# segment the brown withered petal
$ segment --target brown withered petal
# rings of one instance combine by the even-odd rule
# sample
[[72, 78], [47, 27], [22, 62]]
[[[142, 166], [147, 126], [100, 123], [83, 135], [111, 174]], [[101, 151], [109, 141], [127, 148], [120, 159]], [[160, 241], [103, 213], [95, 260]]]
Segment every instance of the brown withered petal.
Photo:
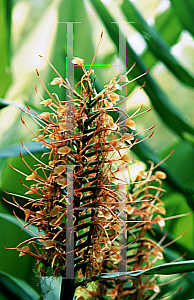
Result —
[[57, 205], [51, 210], [50, 215], [52, 217], [57, 216], [60, 211], [60, 207], [61, 206]]
[[131, 158], [126, 154], [125, 154], [120, 158], [127, 163], [131, 163]]
[[55, 196], [56, 194], [56, 189], [53, 187], [48, 187], [46, 190], [49, 195], [51, 196]]
[[[118, 247], [114, 245], [113, 244], [110, 250], [110, 251], [114, 253], [114, 252], [118, 251], [116, 252], [119, 253], [118, 250], [119, 252], [119, 247]], [[120, 225], [116, 224], [114, 225], [118, 225], [118, 226]]]
[[61, 225], [62, 221], [61, 219], [56, 218], [54, 219], [49, 222], [49, 226], [50, 225], [54, 227], [58, 227], [57, 226]]
[[166, 214], [166, 211], [164, 207], [162, 206], [157, 206], [156, 210], [160, 213], [162, 214]]
[[48, 239], [48, 240], [43, 241], [43, 244], [46, 249], [48, 249], [52, 248], [56, 246], [56, 242]]
[[158, 259], [162, 260], [163, 259], [163, 255], [161, 251], [155, 251], [152, 253], [154, 256], [155, 257]]
[[61, 187], [65, 187], [67, 184], [67, 179], [65, 178], [57, 178], [56, 181], [57, 184], [63, 186]]
[[67, 113], [66, 112], [66, 107], [65, 106], [61, 106], [57, 108], [57, 112], [61, 114]]
[[36, 187], [31, 187], [30, 190], [29, 190], [25, 193], [26, 195], [29, 194], [36, 194], [38, 192]]
[[52, 99], [49, 98], [49, 99], [44, 100], [40, 102], [40, 104], [44, 104], [44, 107], [50, 105], [52, 103]]
[[[25, 246], [20, 249], [27, 251], [25, 252], [30, 252], [30, 248], [27, 246]], [[19, 257], [23, 256], [27, 253], [21, 251], [19, 255]]]
[[59, 154], [63, 154], [63, 155], [67, 154], [72, 150], [67, 146], [65, 146], [60, 148], [59, 147], [58, 152]]
[[100, 253], [95, 252], [94, 254], [94, 258], [95, 257], [97, 262], [100, 263], [103, 261], [103, 255]]
[[43, 119], [50, 119], [50, 117], [51, 113], [47, 112], [44, 112], [39, 115], [39, 117]]
[[111, 299], [115, 299], [118, 293], [117, 289], [108, 289], [107, 294], [106, 292], [106, 296], [111, 297]]
[[112, 215], [110, 211], [106, 211], [104, 214], [104, 217], [108, 220], [110, 220], [112, 217]]
[[37, 178], [37, 174], [36, 173], [32, 173], [32, 174], [27, 176], [26, 179], [27, 180], [33, 180]]
[[53, 85], [57, 85], [57, 84], [61, 85], [63, 82], [63, 80], [59, 77], [55, 77], [57, 78], [54, 78], [50, 84]]
[[66, 166], [64, 165], [58, 165], [58, 166], [54, 168], [54, 173], [56, 174], [60, 174], [64, 172], [65, 170], [66, 172]]
[[128, 79], [126, 75], [120, 75], [119, 80], [119, 82], [123, 82], [124, 83], [128, 82]]
[[69, 122], [62, 122], [64, 123], [60, 123], [59, 125], [61, 129], [67, 131], [65, 130], [70, 130], [75, 126], [71, 123]]
[[155, 174], [156, 177], [160, 179], [166, 179], [166, 174], [164, 172], [160, 171], [156, 171]]
[[126, 125], [130, 128], [134, 130], [136, 129], [136, 125], [134, 121], [130, 119], [127, 119]]
[[132, 215], [135, 209], [135, 207], [130, 205], [127, 205], [126, 209], [127, 213], [127, 214]]
[[24, 210], [25, 216], [25, 220], [26, 222], [32, 213], [33, 215], [33, 212], [31, 210], [27, 209]]
[[84, 62], [84, 59], [78, 58], [80, 57], [76, 57], [71, 61], [74, 65], [75, 64], [82, 66]]
[[120, 98], [119, 95], [113, 92], [110, 92], [109, 95], [109, 97], [113, 103], [114, 104], [118, 101], [119, 101]]
[[45, 138], [43, 134], [39, 135], [38, 137], [31, 139], [34, 141], [38, 141], [36, 142], [43, 141], [44, 141]]

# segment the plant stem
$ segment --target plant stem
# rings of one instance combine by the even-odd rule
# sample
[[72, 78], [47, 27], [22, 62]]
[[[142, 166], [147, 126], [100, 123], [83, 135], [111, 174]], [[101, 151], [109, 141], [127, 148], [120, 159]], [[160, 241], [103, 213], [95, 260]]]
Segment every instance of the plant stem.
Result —
[[63, 278], [62, 281], [61, 287], [61, 291], [60, 300], [73, 300], [76, 287], [74, 279], [69, 279]]

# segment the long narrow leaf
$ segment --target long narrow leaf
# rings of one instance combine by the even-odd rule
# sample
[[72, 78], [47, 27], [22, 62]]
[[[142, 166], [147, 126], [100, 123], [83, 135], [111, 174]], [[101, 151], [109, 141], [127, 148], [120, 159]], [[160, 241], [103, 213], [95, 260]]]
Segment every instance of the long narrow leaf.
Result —
[[[167, 96], [159, 87], [149, 73], [146, 76], [146, 81], [145, 90], [150, 98], [153, 105], [159, 115], [165, 123], [167, 125], [179, 135], [182, 137], [185, 131], [194, 134], [194, 130], [190, 124], [185, 121], [185, 117], [172, 105]], [[108, 12], [102, 2], [97, 0], [90, 1], [94, 6], [105, 25], [110, 36], [113, 41], [118, 49], [119, 51], [119, 30], [118, 26]], [[133, 70], [133, 75], [138, 76], [143, 73], [147, 70], [142, 61], [132, 49], [129, 43], [127, 43], [127, 61], [130, 66], [135, 62], [137, 63], [136, 67]], [[138, 84], [142, 85], [145, 78], [138, 79]], [[122, 38], [125, 40], [125, 37]], [[124, 57], [123, 59], [125, 64]]]
[[[167, 263], [177, 260], [180, 258], [180, 255], [176, 255], [174, 251], [170, 250], [169, 248], [165, 248], [164, 251], [163, 255], [166, 262]], [[188, 285], [189, 285], [193, 286], [194, 284], [194, 274], [193, 272], [189, 272], [184, 276], [184, 280], [187, 281]]]
[[133, 20], [132, 26], [138, 30], [146, 41], [149, 47], [149, 50], [160, 60], [166, 65], [179, 80], [189, 86], [193, 87], [194, 85], [194, 79], [180, 64], [171, 53], [169, 48], [162, 38], [160, 38], [159, 34], [153, 29], [155, 28], [150, 27], [135, 7], [129, 0], [124, 0], [124, 1], [121, 7], [123, 12], [125, 15], [128, 21]]
[[[171, 6], [155, 18], [155, 24], [154, 28], [157, 33], [158, 31], [161, 37], [169, 47], [173, 45], [177, 42], [180, 35], [183, 29], [183, 28], [177, 17], [174, 12]], [[149, 49], [150, 48], [146, 48], [141, 56], [145, 64], [150, 68], [154, 66], [157, 62], [157, 58], [154, 55]], [[173, 27], [173, 32], [172, 30]]]
[[194, 17], [193, 19], [194, 11], [194, 1], [192, 0], [186, 0], [188, 1], [180, 0], [170, 0], [175, 12], [180, 20], [185, 29], [187, 29], [194, 37]]
[[[20, 144], [15, 144], [13, 145], [8, 146], [10, 147], [6, 147], [0, 148], [0, 158], [12, 157], [19, 156], [21, 151], [24, 155], [28, 153], [26, 149]], [[33, 142], [26, 142], [25, 145], [30, 152], [35, 153], [40, 153], [45, 152], [45, 148], [41, 148], [39, 143]]]
[[9, 17], [10, 9], [6, 3], [11, 1], [0, 1], [0, 26], [1, 30], [0, 47], [1, 50], [0, 61], [1, 70], [0, 75], [0, 83], [1, 81], [0, 88], [0, 97], [3, 97], [7, 89], [11, 82], [11, 77], [10, 72], [7, 72], [10, 62], [10, 47], [9, 49], [10, 43], [10, 26]]
[[[25, 221], [21, 219], [22, 223], [20, 223], [18, 219], [15, 217], [9, 214], [4, 213], [0, 213], [0, 219], [3, 219], [13, 224], [22, 229], [23, 227], [22, 222], [25, 225], [28, 223], [26, 222]], [[38, 238], [39, 234], [38, 229], [37, 227], [33, 225], [30, 225], [28, 226], [29, 230], [25, 227], [23, 230], [25, 232], [31, 237], [37, 236]], [[42, 230], [41, 234], [44, 235], [44, 231]]]
[[0, 287], [1, 291], [4, 295], [9, 297], [9, 299], [20, 300], [39, 300], [40, 298], [39, 294], [28, 284], [23, 280], [17, 278], [6, 273], [7, 272], [0, 271]]
[[[19, 109], [21, 108], [22, 109], [25, 111], [27, 111], [27, 104], [28, 106], [27, 102], [26, 105], [22, 103], [18, 103], [11, 100], [6, 99], [4, 98], [0, 98], [0, 107], [2, 107], [2, 108], [10, 105], [15, 107]], [[38, 112], [41, 113], [45, 111], [42, 107], [42, 110], [41, 107], [37, 109], [38, 108], [30, 104], [30, 108], [31, 108], [38, 113]]]
[[162, 13], [155, 18], [155, 25], [154, 27], [156, 31], [158, 31], [167, 44], [170, 46], [174, 45], [177, 41], [183, 29], [182, 25], [181, 24], [177, 18], [176, 14], [175, 14], [173, 9], [172, 6], [171, 6]]
[[108, 279], [116, 279], [124, 276], [128, 276], [134, 278], [139, 276], [143, 274], [153, 275], [158, 274], [168, 275], [180, 273], [190, 272], [194, 271], [194, 260], [190, 260], [190, 261], [179, 262], [169, 263], [164, 264], [148, 269], [144, 270], [140, 270], [128, 272], [105, 273], [104, 273], [91, 277], [90, 281], [101, 279], [105, 280]]

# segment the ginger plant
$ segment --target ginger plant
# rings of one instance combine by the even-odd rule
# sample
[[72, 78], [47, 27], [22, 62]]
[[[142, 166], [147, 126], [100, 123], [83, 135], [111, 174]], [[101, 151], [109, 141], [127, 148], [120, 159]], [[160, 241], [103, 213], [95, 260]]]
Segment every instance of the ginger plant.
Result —
[[[146, 233], [157, 223], [161, 228], [166, 224], [162, 215], [166, 213], [160, 198], [164, 190], [161, 184], [166, 175], [160, 171], [154, 171], [157, 167], [150, 161], [150, 169], [146, 171], [141, 169], [132, 179], [131, 167], [134, 163], [134, 159], [130, 155], [130, 149], [140, 142], [136, 131], [134, 119], [140, 114], [141, 106], [133, 115], [129, 116], [118, 105], [127, 100], [120, 97], [118, 91], [129, 82], [127, 76], [130, 70], [120, 77], [116, 74], [104, 88], [101, 92], [97, 92], [94, 85], [92, 63], [88, 71], [84, 66], [84, 59], [74, 58], [71, 62], [81, 67], [83, 71], [83, 77], [73, 88], [67, 79], [63, 79], [54, 67], [48, 62], [58, 76], [50, 83], [66, 89], [67, 96], [65, 101], [61, 101], [55, 93], [51, 94], [42, 81], [38, 70], [37, 74], [48, 95], [48, 99], [41, 98], [46, 111], [40, 114], [28, 107], [27, 112], [40, 127], [36, 133], [32, 132], [23, 119], [23, 124], [33, 133], [35, 142], [41, 143], [45, 150], [43, 158], [47, 155], [47, 162], [38, 159], [28, 150], [22, 141], [23, 146], [34, 159], [36, 163], [34, 167], [29, 166], [21, 154], [21, 159], [29, 169], [29, 174], [22, 173], [27, 181], [34, 181], [29, 186], [21, 180], [21, 184], [26, 187], [26, 196], [19, 195], [26, 200], [26, 204], [22, 207], [14, 200], [13, 204], [24, 212], [26, 226], [35, 225], [39, 230], [39, 235], [20, 243], [15, 249], [20, 252], [20, 256], [28, 254], [36, 259], [35, 269], [38, 277], [53, 276], [62, 276], [61, 299], [73, 299], [76, 287], [81, 286], [85, 293], [85, 299], [145, 299], [149, 296], [157, 295], [160, 291], [155, 276], [143, 275], [128, 278], [124, 273], [130, 271], [145, 270], [153, 266], [157, 259], [163, 259], [163, 252], [162, 241], [157, 243], [147, 237]], [[82, 286], [101, 273], [119, 272], [123, 272], [123, 279], [97, 280], [96, 291], [89, 291]], [[152, 132], [147, 138], [152, 137]]]

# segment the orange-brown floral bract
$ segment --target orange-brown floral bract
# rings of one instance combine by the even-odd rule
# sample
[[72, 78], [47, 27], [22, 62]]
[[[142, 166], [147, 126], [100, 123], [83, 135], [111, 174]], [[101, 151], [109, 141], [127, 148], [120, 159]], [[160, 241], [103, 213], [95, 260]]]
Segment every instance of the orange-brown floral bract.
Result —
[[[80, 88], [80, 93], [58, 74], [51, 83], [67, 90], [67, 101], [60, 101], [56, 94], [51, 94], [42, 81], [38, 70], [37, 73], [48, 94], [48, 99], [41, 98], [41, 104], [51, 109], [39, 114], [29, 107], [27, 112], [41, 128], [34, 134], [34, 142], [41, 142], [45, 148], [45, 153], [48, 157], [48, 163], [39, 160], [31, 154], [34, 158], [36, 167], [31, 168], [21, 155], [22, 159], [29, 169], [29, 174], [24, 174], [27, 181], [33, 181], [32, 185], [22, 184], [27, 188], [26, 193], [29, 197], [24, 207], [14, 204], [24, 211], [24, 216], [29, 225], [33, 224], [39, 228], [39, 235], [21, 243], [16, 249], [20, 252], [20, 256], [27, 254], [37, 259], [36, 268], [38, 276], [53, 275], [51, 276], [66, 275], [67, 216], [69, 199], [73, 199], [74, 265], [75, 277], [78, 281], [88, 279], [97, 274], [107, 272], [117, 272], [121, 260], [122, 246], [120, 242], [120, 236], [125, 230], [126, 244], [126, 271], [141, 270], [152, 266], [157, 259], [162, 259], [163, 248], [145, 235], [156, 223], [162, 228], [165, 224], [162, 214], [166, 213], [160, 198], [163, 192], [161, 179], [165, 179], [165, 173], [156, 171], [152, 162], [148, 171], [140, 170], [135, 174], [133, 182], [126, 174], [132, 172], [133, 157], [129, 152], [139, 141], [134, 131], [136, 124], [133, 119], [138, 116], [138, 111], [130, 117], [118, 106], [121, 101], [118, 91], [122, 82], [128, 83], [127, 75], [123, 75], [120, 79], [112, 78], [109, 84], [98, 94], [89, 75], [93, 73], [92, 64], [89, 71], [85, 70], [83, 59], [75, 58], [71, 62], [81, 66], [84, 73], [81, 79], [77, 84]], [[146, 275], [142, 275], [133, 281], [126, 278], [106, 282], [98, 281], [97, 290], [89, 293], [88, 299], [130, 299], [146, 299], [148, 294], [159, 293], [160, 289], [153, 279]], [[116, 122], [110, 114], [115, 112], [119, 115]], [[69, 168], [73, 170], [72, 177], [68, 173]], [[30, 130], [23, 119], [23, 124]], [[126, 121], [120, 120], [123, 115]]]

